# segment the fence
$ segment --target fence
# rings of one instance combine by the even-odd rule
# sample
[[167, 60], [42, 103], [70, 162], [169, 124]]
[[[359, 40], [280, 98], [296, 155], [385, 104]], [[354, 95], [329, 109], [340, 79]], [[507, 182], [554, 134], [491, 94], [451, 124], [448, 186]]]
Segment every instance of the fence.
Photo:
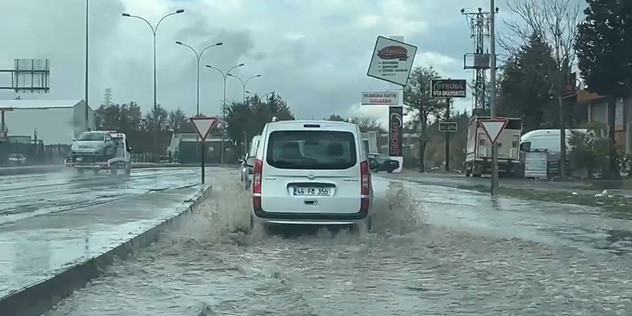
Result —
[[8, 165], [8, 156], [12, 154], [22, 154], [26, 159], [26, 165], [36, 165], [59, 164], [63, 164], [65, 159], [69, 156], [71, 152], [70, 145], [61, 144], [53, 145], [45, 145], [41, 142], [35, 143], [18, 143], [4, 142], [0, 144], [0, 166], [4, 166]]

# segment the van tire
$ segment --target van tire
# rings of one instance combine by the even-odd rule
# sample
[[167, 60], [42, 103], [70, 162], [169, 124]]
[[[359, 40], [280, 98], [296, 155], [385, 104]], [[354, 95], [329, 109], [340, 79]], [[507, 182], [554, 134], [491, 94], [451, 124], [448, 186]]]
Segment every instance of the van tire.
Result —
[[358, 233], [362, 235], [365, 234], [370, 233], [372, 229], [372, 223], [370, 215], [366, 220], [362, 222], [355, 225], [355, 228]]

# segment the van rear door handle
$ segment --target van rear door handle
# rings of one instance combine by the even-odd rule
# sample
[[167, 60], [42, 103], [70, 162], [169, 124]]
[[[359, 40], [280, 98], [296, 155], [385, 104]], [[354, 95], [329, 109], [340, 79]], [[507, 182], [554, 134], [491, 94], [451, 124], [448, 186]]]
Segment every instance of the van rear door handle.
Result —
[[307, 205], [318, 205], [318, 201], [316, 200], [306, 200], [303, 202]]

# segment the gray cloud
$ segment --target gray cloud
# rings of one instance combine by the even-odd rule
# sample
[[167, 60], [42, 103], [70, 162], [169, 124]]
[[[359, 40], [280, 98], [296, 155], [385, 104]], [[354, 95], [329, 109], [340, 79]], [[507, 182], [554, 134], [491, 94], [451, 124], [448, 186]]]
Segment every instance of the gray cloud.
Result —
[[[225, 45], [207, 50], [201, 64], [212, 64], [224, 70], [243, 61], [246, 65], [233, 73], [244, 78], [258, 73], [264, 76], [248, 82], [248, 90], [264, 93], [274, 90], [286, 98], [298, 116], [304, 118], [321, 118], [333, 113], [348, 113], [358, 102], [362, 91], [386, 89], [389, 84], [365, 76], [376, 35], [405, 35], [406, 41], [419, 47], [416, 65], [433, 64], [443, 75], [455, 78], [471, 78], [471, 72], [463, 70], [462, 55], [472, 49], [468, 26], [459, 11], [463, 4], [462, 0], [344, 0], [301, 1], [279, 0], [274, 1], [240, 0], [227, 1], [213, 0], [91, 0], [90, 102], [93, 106], [102, 103], [104, 88], [112, 87], [115, 102], [138, 101], [145, 110], [152, 105], [152, 42], [150, 30], [143, 21], [121, 17], [124, 11], [144, 16], [154, 24], [164, 14], [183, 7], [186, 13], [170, 17], [161, 24], [157, 37], [158, 57], [158, 101], [170, 110], [179, 107], [191, 115], [195, 110], [195, 58], [191, 51], [175, 44], [176, 39], [197, 48], [221, 41]], [[0, 52], [0, 68], [12, 67], [13, 58], [50, 58], [52, 66], [51, 95], [23, 95], [23, 98], [49, 98], [64, 99], [83, 98], [84, 0], [24, 0], [19, 1], [0, 1], [0, 28], [11, 32], [0, 32], [0, 42], [7, 43]], [[201, 72], [201, 105], [204, 113], [217, 114], [222, 97], [223, 81], [217, 72], [204, 68]], [[242, 84], [229, 77], [227, 93], [229, 100], [242, 98]], [[487, 0], [467, 1], [471, 9], [489, 5]], [[12, 98], [14, 93], [2, 91], [0, 98]], [[461, 107], [467, 108], [469, 104], [461, 102]]]

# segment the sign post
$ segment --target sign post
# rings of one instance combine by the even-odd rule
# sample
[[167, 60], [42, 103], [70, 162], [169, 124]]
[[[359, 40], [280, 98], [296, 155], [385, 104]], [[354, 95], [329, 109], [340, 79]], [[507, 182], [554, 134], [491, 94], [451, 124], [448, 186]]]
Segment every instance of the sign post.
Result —
[[490, 194], [495, 196], [498, 186], [498, 157], [497, 146], [496, 142], [501, 133], [507, 125], [508, 121], [507, 119], [502, 119], [493, 117], [493, 118], [486, 120], [480, 120], [479, 122], [485, 132], [491, 143], [492, 147], [492, 159], [493, 157], [492, 166], [492, 176]]
[[[453, 123], [454, 129], [452, 132], [456, 132], [456, 122], [449, 122], [450, 118], [450, 110], [452, 98], [462, 98], [466, 97], [466, 93], [467, 81], [461, 79], [455, 80], [449, 79], [431, 79], [431, 98], [445, 98], [446, 102], [445, 123]], [[450, 170], [449, 164], [450, 160], [450, 130], [445, 130], [445, 170], [448, 171]], [[440, 131], [441, 129], [441, 122], [440, 124]], [[443, 125], [447, 127], [449, 125]]]
[[368, 76], [403, 86], [406, 86], [416, 53], [417, 47], [409, 44], [382, 36], [378, 36], [367, 74]]
[[389, 155], [393, 157], [398, 157], [401, 161], [399, 166], [403, 166], [403, 134], [403, 89], [407, 84], [413, 64], [417, 49], [417, 47], [403, 42], [397, 39], [378, 36], [376, 42], [367, 73], [368, 76], [394, 84], [402, 87], [402, 97], [398, 99], [398, 94], [390, 92], [367, 93], [363, 93], [363, 104], [372, 105], [380, 104], [389, 106]]
[[190, 118], [190, 120], [197, 132], [201, 139], [201, 180], [202, 184], [205, 184], [205, 148], [204, 143], [214, 125], [219, 121], [216, 117], [197, 116]]
[[395, 106], [399, 105], [399, 94], [396, 92], [362, 92], [362, 105], [384, 105]]
[[452, 133], [458, 132], [457, 131], [457, 123], [453, 121], [447, 121], [443, 122], [439, 122], [439, 132]]

